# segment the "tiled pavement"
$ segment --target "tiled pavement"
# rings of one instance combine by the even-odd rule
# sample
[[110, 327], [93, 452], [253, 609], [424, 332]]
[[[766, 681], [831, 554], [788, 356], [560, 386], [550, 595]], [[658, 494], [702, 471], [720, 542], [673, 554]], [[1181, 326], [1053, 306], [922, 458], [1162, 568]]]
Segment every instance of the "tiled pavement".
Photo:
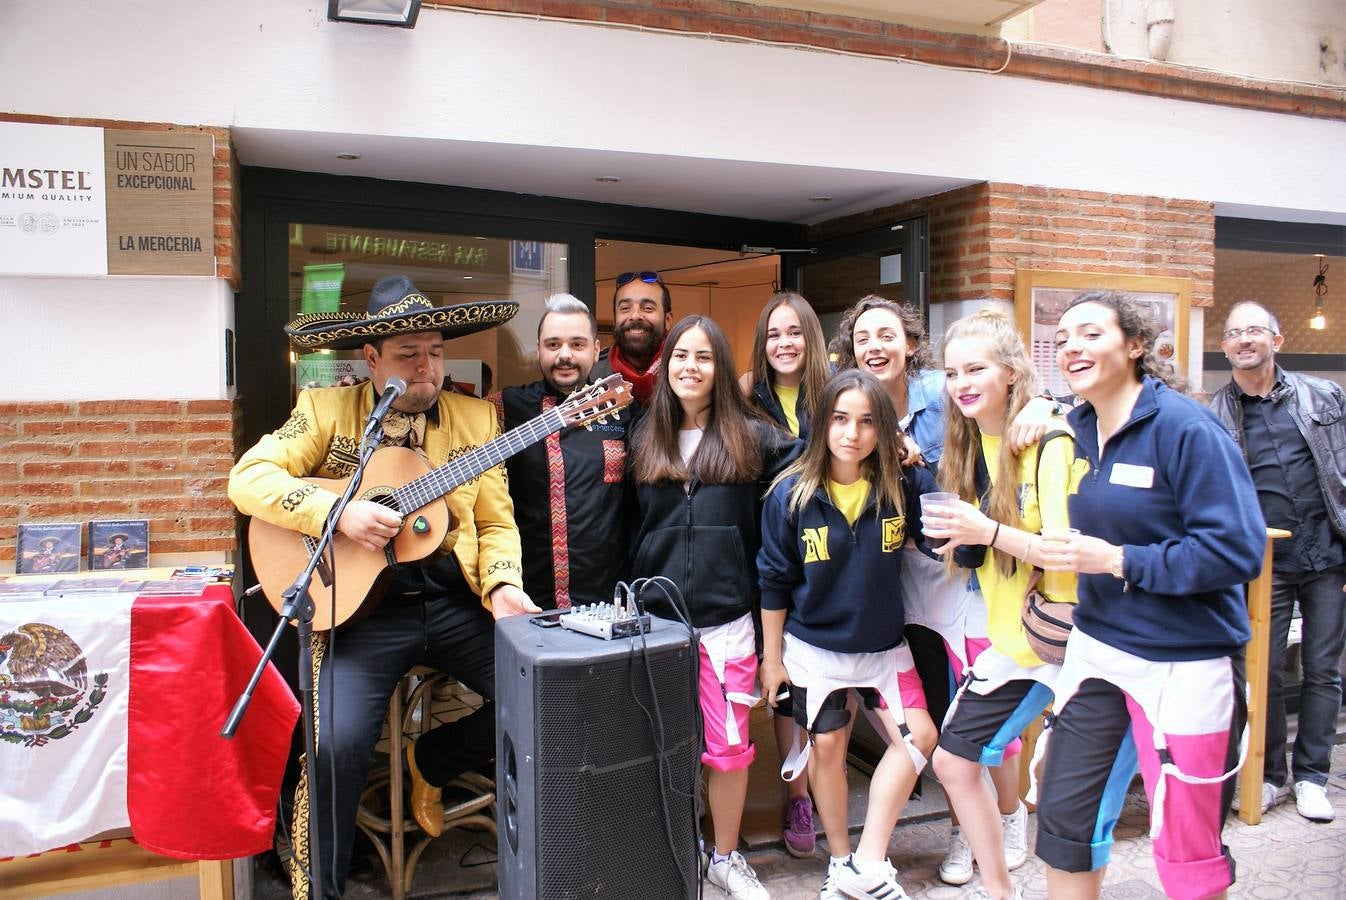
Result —
[[[1328, 793], [1339, 815], [1331, 824], [1312, 823], [1298, 816], [1292, 800], [1270, 811], [1259, 826], [1246, 826], [1231, 816], [1224, 833], [1238, 865], [1238, 879], [1229, 896], [1262, 900], [1346, 898], [1346, 745], [1336, 747]], [[949, 827], [937, 785], [926, 785], [927, 797], [907, 809], [921, 820], [905, 819], [896, 832], [889, 852], [911, 897], [950, 900], [969, 890], [939, 883], [936, 872], [944, 852]], [[411, 896], [418, 898], [465, 897], [480, 900], [493, 897], [493, 849], [486, 835], [451, 833], [430, 846], [417, 868]], [[1139, 900], [1162, 897], [1147, 837], [1147, 809], [1143, 794], [1134, 788], [1116, 830], [1117, 841], [1102, 895], [1110, 900]], [[775, 900], [803, 900], [816, 897], [825, 863], [825, 842], [820, 841], [816, 859], [800, 860], [787, 856], [775, 841], [748, 851], [747, 855]], [[356, 900], [388, 897], [387, 886], [377, 865], [353, 878], [347, 896]], [[1031, 855], [1028, 863], [1015, 873], [1030, 900], [1047, 897], [1042, 864]], [[286, 895], [280, 885], [259, 874], [253, 896], [273, 900]], [[704, 895], [715, 900], [722, 894], [708, 885]], [[1030, 815], [1030, 848], [1037, 820]]]

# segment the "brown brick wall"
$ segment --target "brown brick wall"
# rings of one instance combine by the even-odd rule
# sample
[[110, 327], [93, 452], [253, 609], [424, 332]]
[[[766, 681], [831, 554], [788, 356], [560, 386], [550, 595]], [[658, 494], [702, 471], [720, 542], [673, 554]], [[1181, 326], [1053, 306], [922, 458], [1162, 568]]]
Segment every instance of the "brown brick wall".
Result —
[[239, 168], [228, 128], [188, 126], [163, 123], [130, 122], [122, 120], [43, 116], [14, 113], [0, 113], [0, 121], [152, 131], [191, 131], [211, 134], [215, 137], [214, 180], [214, 229], [216, 269], [218, 277], [226, 279], [235, 291], [241, 290], [241, 196], [239, 192]]
[[70, 402], [0, 403], [0, 555], [0, 560], [14, 561], [16, 524], [124, 518], [149, 519], [151, 553], [233, 551], [237, 518], [226, 494], [226, 481], [241, 431], [240, 405], [230, 400], [106, 400]]
[[1015, 272], [1021, 268], [1182, 277], [1192, 277], [1192, 306], [1209, 308], [1213, 301], [1214, 245], [1214, 207], [1206, 202], [995, 183], [983, 183], [815, 226], [811, 237], [816, 240], [859, 231], [922, 214], [929, 215], [930, 265], [930, 295], [932, 302], [987, 298], [1013, 301]]
[[1149, 61], [1135, 61], [1072, 49], [1032, 45], [1011, 46], [998, 37], [941, 32], [866, 19], [720, 0], [453, 0], [442, 5], [692, 33], [788, 44], [982, 70], [1014, 76], [1232, 106], [1346, 120], [1346, 89], [1266, 81]]

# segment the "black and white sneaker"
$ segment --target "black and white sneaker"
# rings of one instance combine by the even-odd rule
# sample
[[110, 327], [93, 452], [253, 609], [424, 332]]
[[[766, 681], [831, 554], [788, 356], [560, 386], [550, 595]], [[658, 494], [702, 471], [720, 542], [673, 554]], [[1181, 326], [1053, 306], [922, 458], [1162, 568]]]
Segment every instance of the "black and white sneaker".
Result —
[[833, 874], [834, 883], [846, 896], [860, 900], [910, 900], [909, 896], [897, 880], [896, 870], [886, 858], [879, 861], [857, 861], [853, 853]]

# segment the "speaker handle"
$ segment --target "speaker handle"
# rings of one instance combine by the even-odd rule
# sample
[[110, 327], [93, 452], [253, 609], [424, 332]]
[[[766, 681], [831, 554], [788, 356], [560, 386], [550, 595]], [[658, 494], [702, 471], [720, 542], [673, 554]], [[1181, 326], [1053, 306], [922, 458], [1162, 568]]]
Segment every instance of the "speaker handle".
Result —
[[518, 802], [519, 796], [517, 762], [516, 754], [512, 738], [507, 732], [503, 737], [504, 758], [503, 767], [503, 783], [500, 787], [504, 807], [500, 810], [504, 825], [504, 832], [512, 853], [517, 855], [519, 848], [519, 815]]

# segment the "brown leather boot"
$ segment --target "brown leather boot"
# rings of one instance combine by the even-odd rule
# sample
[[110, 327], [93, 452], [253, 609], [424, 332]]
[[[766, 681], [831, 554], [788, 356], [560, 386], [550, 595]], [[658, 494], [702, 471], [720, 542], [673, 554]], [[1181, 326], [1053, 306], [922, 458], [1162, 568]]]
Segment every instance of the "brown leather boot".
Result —
[[415, 819], [425, 833], [431, 837], [442, 836], [444, 823], [444, 809], [442, 803], [442, 789], [432, 785], [424, 779], [415, 761], [415, 741], [406, 746], [406, 757], [412, 781], [411, 811]]

